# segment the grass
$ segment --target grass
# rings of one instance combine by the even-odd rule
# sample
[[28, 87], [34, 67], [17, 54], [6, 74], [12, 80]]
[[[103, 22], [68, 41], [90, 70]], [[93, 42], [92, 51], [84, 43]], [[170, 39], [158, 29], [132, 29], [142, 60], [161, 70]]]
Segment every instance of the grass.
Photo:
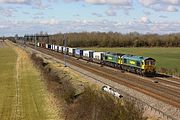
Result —
[[139, 55], [144, 56], [151, 57], [155, 59], [156, 59], [156, 64], [158, 69], [163, 68], [173, 69], [177, 69], [180, 74], [180, 48], [173, 48], [169, 47], [171, 48], [83, 48], [85, 49], [89, 49], [99, 51], [107, 51], [123, 53], [128, 54]]
[[15, 83], [16, 80], [15, 75], [16, 62], [17, 56], [15, 52], [11, 49], [7, 48], [0, 48], [0, 87], [0, 116], [1, 120], [7, 119], [10, 120], [15, 114], [15, 112], [13, 108], [15, 101], [15, 93], [16, 95], [15, 88], [16, 88]]
[[48, 106], [46, 98], [47, 94], [48, 94], [46, 90], [45, 86], [41, 80], [41, 75], [33, 65], [27, 53], [22, 50], [19, 48], [12, 46], [11, 47], [5, 48], [1, 48], [0, 51], [0, 83], [1, 87], [0, 88], [0, 119], [3, 120], [12, 120], [10, 119], [17, 120], [19, 119], [24, 120], [39, 120], [56, 119], [54, 116], [53, 109]]

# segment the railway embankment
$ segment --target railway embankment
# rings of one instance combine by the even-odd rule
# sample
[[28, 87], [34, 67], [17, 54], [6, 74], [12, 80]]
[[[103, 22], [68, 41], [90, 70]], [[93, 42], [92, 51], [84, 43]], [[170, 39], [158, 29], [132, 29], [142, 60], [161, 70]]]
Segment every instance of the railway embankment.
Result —
[[42, 56], [32, 54], [31, 57], [33, 59], [34, 63], [40, 70], [46, 80], [46, 81], [49, 91], [53, 92], [54, 95], [59, 103], [59, 107], [60, 105], [63, 110], [63, 114], [61, 110], [61, 114], [64, 119], [69, 120], [76, 120], [74, 119], [82, 120], [89, 119], [87, 120], [92, 120], [96, 119], [101, 120], [107, 119], [108, 120], [117, 120], [121, 119], [126, 120], [134, 119], [143, 120], [147, 118], [143, 116], [144, 111], [142, 106], [138, 105], [135, 101], [131, 101], [126, 99], [120, 99], [101, 91], [101, 88], [93, 83], [91, 83], [86, 80], [73, 71], [56, 62], [49, 58], [42, 58]]

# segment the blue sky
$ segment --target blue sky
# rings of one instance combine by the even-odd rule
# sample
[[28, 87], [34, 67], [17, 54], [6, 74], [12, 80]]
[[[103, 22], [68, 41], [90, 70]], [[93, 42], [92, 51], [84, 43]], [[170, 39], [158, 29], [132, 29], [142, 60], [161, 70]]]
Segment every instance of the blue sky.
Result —
[[180, 0], [0, 0], [0, 36], [6, 35], [4, 36], [19, 34], [19, 35], [39, 33], [41, 31], [46, 32], [51, 34], [56, 33], [63, 32], [76, 32], [89, 31], [87, 32], [96, 31], [107, 32], [109, 31], [127, 33], [136, 31], [142, 33], [160, 33], [158, 34], [175, 33], [180, 32]]

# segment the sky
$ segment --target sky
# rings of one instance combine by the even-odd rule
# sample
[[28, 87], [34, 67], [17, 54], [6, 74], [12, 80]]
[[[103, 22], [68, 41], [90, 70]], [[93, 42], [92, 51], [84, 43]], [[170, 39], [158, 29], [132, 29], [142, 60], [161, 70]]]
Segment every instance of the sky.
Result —
[[119, 32], [124, 33], [135, 32], [135, 31], [143, 34], [148, 33], [168, 34], [171, 33], [180, 33], [180, 0], [0, 0], [0, 36], [13, 36], [17, 34], [22, 36], [26, 34], [33, 34], [42, 32], [50, 34], [72, 32], [85, 32], [83, 31], [91, 32], [95, 31], [106, 32], [112, 31], [113, 32]]

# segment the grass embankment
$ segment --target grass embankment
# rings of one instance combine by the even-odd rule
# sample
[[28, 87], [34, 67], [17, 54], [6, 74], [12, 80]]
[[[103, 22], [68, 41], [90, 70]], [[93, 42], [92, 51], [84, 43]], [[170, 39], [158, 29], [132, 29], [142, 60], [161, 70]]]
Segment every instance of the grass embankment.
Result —
[[16, 86], [16, 78], [15, 74], [16, 70], [16, 62], [17, 56], [15, 52], [11, 49], [6, 47], [7, 48], [0, 48], [0, 87], [0, 119], [2, 120], [6, 119], [10, 120], [12, 117], [13, 119], [16, 114], [15, 110], [16, 96], [16, 90], [15, 92]]
[[143, 117], [143, 111], [142, 107], [135, 103], [131, 101], [127, 100], [118, 99], [113, 96], [110, 95], [103, 92], [96, 86], [95, 85], [91, 86], [87, 83], [78, 78], [76, 75], [72, 75], [68, 70], [59, 64], [60, 65], [54, 65], [54, 63], [45, 61], [40, 57], [37, 57], [34, 53], [31, 58], [35, 61], [34, 62], [40, 69], [47, 81], [49, 90], [53, 92], [56, 97], [60, 102], [63, 107], [63, 114], [65, 119], [68, 120], [143, 120], [147, 119]]
[[155, 59], [156, 59], [156, 64], [158, 71], [170, 74], [175, 74], [175, 75], [179, 74], [180, 76], [180, 48], [86, 48], [84, 49], [89, 49], [99, 51], [107, 51], [123, 53], [128, 54], [139, 55], [144, 56], [151, 57]]
[[41, 75], [33, 65], [27, 53], [15, 46], [8, 43], [11, 47], [0, 49], [0, 81], [1, 88], [0, 86], [0, 119], [3, 120], [12, 120], [10, 119], [17, 120], [19, 119], [24, 120], [39, 120], [56, 119], [56, 114], [51, 107], [47, 104], [51, 104], [49, 99], [50, 99], [47, 91], [45, 86], [41, 80]]

